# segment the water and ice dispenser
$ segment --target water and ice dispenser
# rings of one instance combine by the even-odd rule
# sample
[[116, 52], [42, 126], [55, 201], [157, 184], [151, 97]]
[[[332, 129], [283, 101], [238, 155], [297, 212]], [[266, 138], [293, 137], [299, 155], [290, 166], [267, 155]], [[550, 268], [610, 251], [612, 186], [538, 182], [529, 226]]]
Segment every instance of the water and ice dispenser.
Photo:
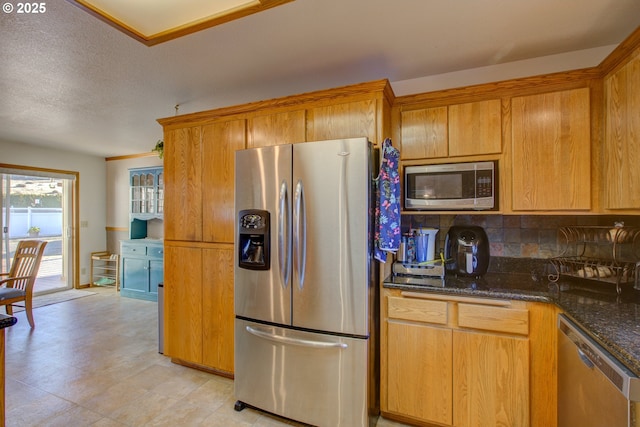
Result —
[[268, 270], [270, 267], [270, 216], [269, 211], [252, 209], [243, 210], [238, 213], [238, 227], [239, 267], [252, 270]]

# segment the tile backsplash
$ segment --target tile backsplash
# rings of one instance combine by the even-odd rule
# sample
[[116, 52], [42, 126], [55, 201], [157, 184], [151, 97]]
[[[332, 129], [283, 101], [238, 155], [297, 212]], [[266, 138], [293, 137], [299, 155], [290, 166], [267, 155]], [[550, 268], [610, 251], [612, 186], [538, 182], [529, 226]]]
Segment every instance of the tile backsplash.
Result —
[[454, 225], [476, 225], [484, 228], [490, 241], [491, 255], [497, 257], [536, 258], [547, 258], [559, 255], [564, 246], [558, 234], [558, 228], [565, 226], [613, 226], [615, 222], [622, 221], [628, 226], [640, 226], [640, 216], [620, 215], [616, 216], [602, 215], [573, 216], [559, 215], [478, 215], [471, 214], [457, 215], [411, 215], [402, 215], [402, 232], [406, 233], [410, 228], [431, 227], [439, 229], [437, 251], [444, 249], [445, 236], [449, 228]]

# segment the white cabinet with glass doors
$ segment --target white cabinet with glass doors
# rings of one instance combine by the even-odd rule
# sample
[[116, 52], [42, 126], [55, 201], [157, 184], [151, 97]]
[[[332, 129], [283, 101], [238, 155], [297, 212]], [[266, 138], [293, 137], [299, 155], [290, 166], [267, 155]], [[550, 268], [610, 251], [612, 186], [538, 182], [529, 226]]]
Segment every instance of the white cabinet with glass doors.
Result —
[[148, 222], [151, 220], [163, 220], [164, 206], [164, 178], [163, 167], [147, 167], [143, 168], [129, 169], [129, 185], [130, 199], [129, 203], [130, 225], [129, 235], [130, 239], [138, 239], [148, 237]]
[[155, 218], [162, 219], [163, 211], [164, 178], [162, 167], [154, 167], [152, 168], [142, 168], [130, 169], [130, 214], [132, 218], [146, 220]]

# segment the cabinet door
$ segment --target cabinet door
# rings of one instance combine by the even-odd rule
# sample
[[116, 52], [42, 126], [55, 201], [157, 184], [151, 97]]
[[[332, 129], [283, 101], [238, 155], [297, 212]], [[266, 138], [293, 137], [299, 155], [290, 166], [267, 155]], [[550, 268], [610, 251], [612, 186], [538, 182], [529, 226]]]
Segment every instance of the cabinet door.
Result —
[[604, 193], [605, 209], [640, 209], [640, 151], [640, 77], [640, 49], [633, 59], [617, 71], [605, 79], [605, 124], [604, 169]]
[[306, 134], [305, 130], [306, 126], [305, 121], [306, 115], [304, 110], [278, 113], [253, 117], [248, 120], [248, 148], [251, 148], [302, 142], [306, 141]]
[[313, 141], [361, 137], [368, 137], [370, 141], [377, 142], [376, 124], [377, 126], [376, 100], [364, 100], [328, 106], [313, 108], [307, 111], [308, 121], [308, 141]]
[[164, 354], [167, 356], [202, 365], [203, 344], [202, 337], [203, 314], [202, 307], [203, 302], [202, 283], [202, 251], [198, 248], [194, 248], [175, 246], [165, 243], [164, 316]]
[[203, 278], [202, 283], [203, 291], [203, 364], [215, 369], [232, 373], [234, 369], [234, 291], [233, 246], [228, 244], [229, 248], [209, 249], [203, 249]]
[[446, 157], [449, 155], [448, 146], [447, 106], [408, 111], [401, 112], [401, 153], [402, 159], [416, 159]]
[[590, 141], [590, 119], [589, 88], [582, 88], [573, 90], [512, 98], [512, 210], [589, 210], [591, 206]]
[[165, 131], [164, 154], [165, 193], [164, 226], [165, 240], [202, 241], [202, 172], [201, 131], [200, 127], [189, 127]]
[[212, 124], [202, 127], [203, 160], [202, 173], [202, 216], [197, 219], [201, 220], [203, 231], [203, 240], [209, 242], [223, 242], [232, 243], [234, 236], [234, 172], [235, 150], [245, 149], [245, 120], [234, 120]]
[[453, 373], [453, 399], [454, 411], [453, 424], [462, 427], [506, 426], [525, 427], [530, 424], [529, 389], [529, 345], [528, 338], [519, 338], [461, 331], [453, 331], [453, 352], [454, 356]]
[[162, 168], [160, 168], [155, 172], [156, 184], [156, 194], [155, 209], [158, 216], [162, 217], [164, 212], [164, 172]]
[[129, 292], [148, 293], [149, 278], [148, 263], [147, 259], [130, 258], [124, 257], [122, 260], [123, 280], [121, 286], [125, 293]]
[[449, 106], [448, 116], [449, 134], [449, 156], [462, 156], [501, 153], [502, 130], [501, 105], [501, 100], [488, 100], [477, 102], [453, 105]]
[[427, 421], [452, 425], [452, 330], [443, 328], [438, 328], [420, 324], [388, 321], [387, 361], [387, 402], [389, 411]]

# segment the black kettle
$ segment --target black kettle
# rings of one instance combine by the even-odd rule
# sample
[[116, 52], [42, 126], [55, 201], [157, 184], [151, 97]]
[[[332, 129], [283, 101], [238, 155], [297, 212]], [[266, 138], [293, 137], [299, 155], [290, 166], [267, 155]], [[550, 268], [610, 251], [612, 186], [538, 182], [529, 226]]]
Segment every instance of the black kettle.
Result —
[[445, 248], [446, 268], [448, 272], [463, 276], [471, 276], [476, 277], [484, 275], [487, 271], [489, 265], [490, 255], [490, 249], [488, 237], [484, 229], [478, 226], [452, 226], [447, 233], [445, 241]]

